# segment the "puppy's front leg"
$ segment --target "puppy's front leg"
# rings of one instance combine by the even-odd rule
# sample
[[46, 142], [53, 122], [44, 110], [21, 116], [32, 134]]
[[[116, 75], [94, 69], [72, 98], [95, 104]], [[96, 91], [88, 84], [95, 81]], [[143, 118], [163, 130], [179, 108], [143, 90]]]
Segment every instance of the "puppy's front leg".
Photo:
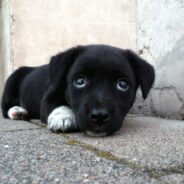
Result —
[[73, 111], [69, 107], [65, 106], [62, 106], [55, 108], [48, 117], [47, 124], [49, 129], [55, 132], [72, 132], [77, 130], [76, 122], [75, 119], [75, 115]]

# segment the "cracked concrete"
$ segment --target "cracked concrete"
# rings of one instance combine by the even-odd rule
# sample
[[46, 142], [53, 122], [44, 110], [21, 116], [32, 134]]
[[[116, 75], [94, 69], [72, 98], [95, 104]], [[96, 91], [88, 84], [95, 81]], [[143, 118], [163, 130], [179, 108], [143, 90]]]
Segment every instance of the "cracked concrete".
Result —
[[41, 126], [40, 122], [34, 120], [34, 124], [23, 121], [4, 120], [0, 115], [0, 153], [1, 157], [0, 162], [0, 182], [4, 184], [7, 183], [78, 183], [132, 183], [141, 184], [145, 183], [152, 184], [170, 184], [177, 183], [179, 184], [184, 182], [184, 171], [183, 167], [184, 161], [184, 148], [183, 144], [184, 138], [184, 124], [180, 121], [176, 121], [166, 120], [158, 118], [130, 116], [126, 118], [124, 125], [121, 130], [112, 136], [103, 138], [90, 138], [81, 133], [65, 134], [55, 134], [47, 130], [45, 126]]
[[184, 66], [183, 62], [184, 50], [184, 1], [178, 1], [172, 0], [164, 1], [154, 0], [156, 1], [146, 0], [137, 0], [137, 37], [138, 35], [137, 41], [139, 54], [149, 62], [154, 65], [156, 73], [156, 78], [153, 89], [149, 95], [148, 99], [144, 102], [138, 93], [138, 98], [132, 110], [133, 113], [138, 114], [151, 115], [164, 117], [174, 119], [183, 119], [184, 109], [184, 74], [183, 70]]
[[[183, 164], [182, 160], [184, 149], [183, 145], [180, 145], [182, 141], [184, 141], [183, 137], [184, 135], [184, 124], [180, 121], [172, 121], [166, 120], [159, 118], [134, 117], [130, 116], [126, 120], [122, 129], [113, 136], [104, 138], [93, 139], [86, 137], [81, 134], [73, 134], [69, 136], [75, 140], [79, 140], [85, 143], [114, 154], [116, 156], [133, 164], [138, 164], [140, 168], [148, 170], [153, 170], [162, 171], [176, 168], [180, 168]], [[180, 169], [174, 169], [177, 171]]]
[[153, 101], [153, 106], [157, 115], [164, 117], [170, 118], [183, 119], [184, 109], [184, 92], [183, 94], [184, 86], [184, 80], [181, 80], [184, 78], [183, 67], [183, 61], [182, 63], [184, 52], [184, 37], [179, 41], [178, 41], [176, 45], [170, 53], [166, 54], [166, 56], [159, 61], [158, 65], [155, 66], [157, 75], [154, 87], [151, 93], [151, 94]]
[[152, 99], [154, 99], [153, 102], [153, 106], [155, 114], [160, 116], [163, 117], [169, 118], [182, 119], [182, 113], [181, 113], [183, 109], [183, 102], [178, 96], [176, 92], [175, 88], [171, 88], [157, 89], [155, 87], [151, 93]]

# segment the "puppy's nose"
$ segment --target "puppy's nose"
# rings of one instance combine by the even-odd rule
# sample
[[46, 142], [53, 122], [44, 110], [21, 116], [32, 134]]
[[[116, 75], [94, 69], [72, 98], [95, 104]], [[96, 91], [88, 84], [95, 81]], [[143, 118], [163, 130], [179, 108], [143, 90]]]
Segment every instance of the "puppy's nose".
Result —
[[96, 121], [100, 122], [104, 122], [108, 120], [109, 120], [110, 116], [110, 115], [107, 110], [103, 109], [99, 108], [101, 109], [92, 109], [91, 114], [90, 112], [90, 117], [94, 122], [98, 122]]

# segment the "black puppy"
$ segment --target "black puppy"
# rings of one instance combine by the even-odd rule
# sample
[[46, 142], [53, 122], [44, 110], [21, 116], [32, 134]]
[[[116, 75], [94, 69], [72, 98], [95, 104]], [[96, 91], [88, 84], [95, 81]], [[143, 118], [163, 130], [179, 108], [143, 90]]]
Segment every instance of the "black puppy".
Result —
[[134, 102], [138, 86], [141, 87], [143, 98], [146, 98], [154, 81], [154, 71], [153, 67], [130, 50], [124, 50], [110, 46], [104, 45], [91, 45], [87, 46], [80, 46], [72, 48], [51, 58], [50, 64], [38, 67], [22, 67], [15, 71], [7, 80], [2, 99], [2, 109], [4, 117], [12, 119], [26, 119], [40, 118], [43, 123], [47, 123], [49, 128], [56, 132], [68, 132], [77, 130], [82, 131], [91, 136], [105, 136], [114, 132], [120, 128], [124, 118], [132, 106]]

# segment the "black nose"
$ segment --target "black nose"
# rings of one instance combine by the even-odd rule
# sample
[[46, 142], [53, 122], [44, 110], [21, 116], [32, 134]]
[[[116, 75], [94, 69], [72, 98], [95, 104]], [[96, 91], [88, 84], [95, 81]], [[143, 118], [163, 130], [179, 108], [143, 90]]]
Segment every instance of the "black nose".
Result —
[[92, 109], [91, 114], [90, 112], [90, 117], [94, 122], [98, 122], [96, 121], [100, 122], [104, 122], [108, 120], [109, 120], [110, 116], [110, 115], [107, 110], [103, 109], [99, 108], [101, 109]]

